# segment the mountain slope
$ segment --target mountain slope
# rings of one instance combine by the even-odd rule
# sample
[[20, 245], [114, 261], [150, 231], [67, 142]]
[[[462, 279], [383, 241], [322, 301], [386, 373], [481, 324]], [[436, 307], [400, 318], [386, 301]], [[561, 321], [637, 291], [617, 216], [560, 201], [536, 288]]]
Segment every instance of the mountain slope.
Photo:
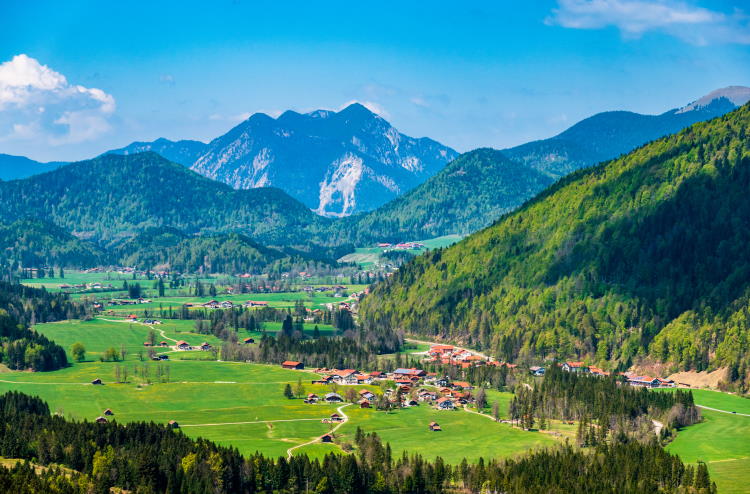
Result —
[[0, 225], [0, 265], [13, 264], [26, 267], [58, 266], [67, 267], [82, 267], [95, 266], [107, 259], [106, 253], [92, 243], [81, 240], [53, 224], [42, 220], [19, 220], [7, 225]]
[[421, 239], [435, 237], [450, 233], [468, 234], [487, 226], [490, 222], [516, 207], [553, 182], [550, 177], [524, 165], [511, 161], [500, 152], [492, 149], [479, 149], [461, 155], [424, 183], [374, 211], [358, 217], [347, 218], [340, 225], [345, 231], [356, 232], [355, 244], [362, 244], [378, 241], [392, 241]]
[[707, 120], [724, 114], [737, 108], [750, 100], [750, 87], [731, 86], [714, 91], [683, 108], [670, 110], [659, 115], [645, 115], [624, 111], [613, 111], [600, 113], [579, 122], [560, 134], [551, 138], [532, 142], [504, 150], [507, 156], [556, 178], [566, 175], [572, 171], [614, 158], [648, 142], [676, 132], [694, 123]]
[[185, 166], [190, 167], [206, 149], [207, 145], [201, 141], [188, 140], [172, 141], [164, 138], [160, 138], [151, 142], [134, 142], [125, 147], [108, 151], [103, 154], [109, 154], [128, 155], [151, 151], [160, 155], [168, 160]]
[[12, 180], [24, 178], [40, 173], [53, 170], [65, 164], [64, 162], [55, 162], [43, 163], [32, 160], [26, 157], [9, 155], [0, 153], [0, 180]]
[[260, 273], [272, 263], [286, 257], [282, 252], [259, 245], [246, 236], [234, 233], [203, 236], [188, 236], [175, 228], [149, 228], [118, 248], [116, 254], [121, 264], [147, 269], [170, 270], [185, 273]]
[[435, 173], [457, 155], [455, 151], [427, 138], [415, 139], [400, 133], [383, 119], [356, 102], [339, 112], [320, 110], [305, 114], [288, 111], [275, 120], [264, 114], [255, 114], [222, 136], [212, 141], [192, 166], [192, 170], [240, 189], [268, 186], [279, 187], [322, 215], [341, 216], [373, 209], [411, 189]]
[[105, 244], [112, 244], [153, 226], [171, 226], [189, 234], [238, 232], [251, 237], [260, 243], [294, 246], [307, 250], [316, 248], [316, 235], [329, 221], [316, 215], [303, 205], [278, 189], [266, 188], [239, 191], [201, 176], [152, 152], [127, 156], [109, 155], [68, 165], [53, 171], [21, 180], [0, 183], [0, 222], [10, 222], [19, 217], [28, 217], [50, 221], [72, 232], [77, 236]]
[[750, 283], [750, 157], [750, 104], [731, 113], [647, 145], [619, 159], [567, 176], [518, 210], [450, 248], [421, 256], [410, 262], [363, 301], [360, 312], [365, 325], [401, 329], [411, 334], [464, 341], [487, 349], [504, 358], [517, 360], [555, 356], [562, 358], [576, 356], [622, 368], [646, 356], [685, 368], [703, 369], [715, 365], [749, 363]]

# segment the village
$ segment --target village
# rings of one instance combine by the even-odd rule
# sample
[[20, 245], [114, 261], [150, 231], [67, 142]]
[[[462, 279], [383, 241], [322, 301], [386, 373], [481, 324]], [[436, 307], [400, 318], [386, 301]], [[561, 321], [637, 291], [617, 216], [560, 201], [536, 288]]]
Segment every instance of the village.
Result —
[[[413, 368], [399, 368], [389, 372], [379, 371], [366, 372], [355, 369], [339, 369], [317, 368], [312, 371], [321, 377], [312, 380], [310, 384], [331, 385], [336, 389], [321, 396], [311, 393], [305, 398], [305, 403], [314, 404], [323, 401], [327, 403], [340, 403], [348, 400], [362, 408], [412, 407], [426, 404], [438, 410], [452, 410], [474, 403], [476, 398], [471, 391], [476, 387], [469, 382], [456, 380], [443, 375]], [[517, 370], [517, 364], [500, 362], [456, 346], [437, 344], [431, 346], [423, 359], [425, 363], [455, 366], [463, 370], [475, 366], [486, 366], [505, 367], [510, 371]], [[673, 380], [625, 372], [617, 374], [622, 378], [621, 383], [636, 387], [661, 388], [670, 388], [678, 386]], [[556, 364], [565, 372], [601, 377], [609, 377], [611, 373], [579, 361], [567, 361]], [[346, 398], [337, 392], [338, 386], [381, 385], [383, 392], [381, 397], [366, 388], [357, 392], [350, 389]], [[304, 363], [297, 361], [285, 361], [280, 364], [283, 369], [304, 370]], [[546, 369], [540, 366], [530, 366], [529, 373], [534, 377], [543, 377]], [[335, 422], [337, 418], [332, 416], [331, 420]]]

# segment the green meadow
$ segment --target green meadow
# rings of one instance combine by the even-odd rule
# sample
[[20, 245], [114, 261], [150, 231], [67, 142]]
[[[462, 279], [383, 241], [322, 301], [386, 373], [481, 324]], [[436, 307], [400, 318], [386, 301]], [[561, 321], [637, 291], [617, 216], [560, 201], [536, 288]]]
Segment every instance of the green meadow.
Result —
[[[170, 352], [170, 362], [162, 363], [141, 360], [149, 328], [142, 324], [111, 320], [104, 316], [88, 321], [68, 321], [35, 325], [36, 329], [68, 349], [74, 342], [81, 341], [87, 349], [87, 361], [50, 373], [8, 372], [0, 373], [0, 392], [16, 390], [39, 396], [50, 404], [51, 409], [71, 418], [93, 420], [107, 408], [114, 410], [113, 419], [122, 422], [145, 420], [161, 423], [176, 419], [185, 434], [236, 447], [245, 455], [258, 451], [271, 456], [286, 455], [288, 448], [303, 445], [293, 451], [319, 457], [331, 452], [343, 453], [339, 444], [352, 442], [357, 426], [368, 432], [376, 432], [391, 446], [396, 456], [407, 450], [431, 458], [439, 456], [452, 463], [473, 459], [510, 456], [575, 436], [575, 426], [553, 423], [551, 432], [523, 431], [468, 411], [438, 411], [425, 404], [388, 413], [348, 405], [344, 410], [351, 419], [336, 431], [338, 446], [315, 441], [332, 427], [321, 421], [336, 410], [337, 405], [306, 405], [299, 399], [286, 399], [282, 393], [284, 385], [302, 380], [306, 392], [326, 393], [330, 387], [310, 384], [316, 375], [310, 372], [293, 371], [270, 365], [214, 361], [211, 352]], [[720, 492], [733, 493], [747, 492], [750, 467], [750, 418], [739, 414], [750, 413], [750, 400], [736, 396], [704, 390], [693, 390], [696, 404], [737, 413], [702, 410], [704, 421], [681, 431], [667, 449], [687, 462], [706, 462]], [[194, 321], [166, 321], [155, 327], [158, 339], [184, 339], [195, 346], [205, 340], [215, 346], [221, 343], [214, 336], [194, 333]], [[489, 414], [493, 401], [498, 403], [501, 419], [507, 419], [511, 394], [488, 390], [485, 414]], [[109, 347], [128, 351], [124, 363], [100, 362], [98, 357]], [[127, 383], [115, 384], [116, 369], [128, 371]], [[432, 421], [438, 422], [444, 431], [432, 433], [427, 426]], [[279, 323], [266, 323], [267, 332], [272, 333], [280, 329]], [[334, 331], [330, 326], [318, 325], [323, 334]], [[101, 387], [90, 384], [96, 377], [105, 382]], [[424, 350], [423, 345], [417, 345], [411, 352]], [[312, 325], [306, 325], [306, 331], [312, 331]]]
[[[318, 443], [317, 439], [331, 429], [331, 425], [321, 422], [341, 405], [323, 404], [307, 405], [300, 399], [288, 399], [283, 396], [283, 387], [301, 380], [307, 393], [325, 394], [331, 387], [310, 384], [318, 375], [308, 371], [293, 371], [270, 365], [200, 360], [211, 357], [210, 352], [171, 352], [169, 362], [141, 361], [138, 355], [150, 329], [145, 325], [97, 318], [91, 321], [71, 321], [35, 325], [36, 329], [68, 348], [78, 340], [87, 347], [87, 360], [58, 371], [46, 373], [6, 372], [0, 374], [0, 392], [15, 390], [38, 396], [47, 401], [53, 411], [76, 420], [93, 420], [109, 407], [114, 413], [112, 419], [121, 422], [146, 420], [161, 423], [176, 419], [182, 432], [192, 437], [204, 437], [222, 444], [236, 447], [244, 454], [259, 452], [273, 456], [285, 455], [290, 447], [306, 445], [293, 451], [321, 457], [330, 452], [343, 453], [339, 445]], [[511, 455], [554, 443], [557, 439], [548, 434], [521, 431], [468, 411], [440, 412], [425, 404], [388, 413], [348, 406], [344, 410], [351, 419], [336, 432], [338, 444], [352, 442], [357, 427], [380, 434], [391, 446], [396, 454], [407, 451], [457, 462], [467, 456], [468, 460]], [[193, 321], [166, 321], [155, 328], [165, 336], [194, 343], [218, 341], [209, 336], [190, 333]], [[128, 350], [125, 362], [99, 362], [98, 355], [111, 346]], [[489, 400], [500, 402], [502, 415], [506, 414], [510, 393], [489, 392]], [[426, 425], [434, 419], [444, 427], [442, 434], [429, 432]], [[121, 377], [127, 370], [127, 383], [115, 383], [118, 369]], [[90, 384], [97, 377], [104, 385]], [[339, 393], [344, 394], [346, 387], [340, 387]]]
[[[679, 431], [677, 437], [667, 448], [671, 453], [677, 454], [686, 462], [695, 462], [702, 461], [706, 463], [720, 493], [747, 493], [750, 489], [750, 417], [702, 409], [703, 421]], [[750, 399], [708, 390], [693, 390], [696, 404], [739, 413], [750, 413]]]
[[[346, 262], [359, 264], [362, 268], [367, 269], [384, 262], [382, 255], [388, 248], [374, 246], [356, 248], [354, 252], [346, 255], [339, 259], [340, 262]], [[431, 249], [447, 247], [461, 240], [463, 237], [459, 235], [447, 235], [430, 239], [414, 241], [418, 243], [424, 244], [424, 248], [407, 251], [417, 255]]]

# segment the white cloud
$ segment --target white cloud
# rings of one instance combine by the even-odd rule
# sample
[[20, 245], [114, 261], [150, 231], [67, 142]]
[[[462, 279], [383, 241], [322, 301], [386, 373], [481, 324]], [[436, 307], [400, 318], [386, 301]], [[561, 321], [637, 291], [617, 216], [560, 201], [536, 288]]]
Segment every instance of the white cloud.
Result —
[[599, 29], [611, 26], [617, 27], [626, 38], [637, 38], [649, 31], [660, 31], [697, 45], [720, 43], [750, 44], [750, 23], [747, 15], [737, 9], [728, 14], [707, 9], [679, 0], [558, 0], [558, 6], [545, 21], [549, 25], [558, 25], [569, 28], [580, 29]]
[[340, 111], [345, 108], [355, 103], [359, 103], [360, 104], [372, 112], [386, 119], [390, 118], [390, 114], [383, 106], [378, 103], [371, 101], [350, 100], [339, 107], [337, 111]]
[[70, 84], [66, 77], [25, 54], [20, 54], [0, 65], [0, 142], [17, 141], [28, 141], [29, 147], [36, 145], [56, 146], [95, 139], [111, 129], [109, 120], [116, 108], [115, 98], [100, 89]]

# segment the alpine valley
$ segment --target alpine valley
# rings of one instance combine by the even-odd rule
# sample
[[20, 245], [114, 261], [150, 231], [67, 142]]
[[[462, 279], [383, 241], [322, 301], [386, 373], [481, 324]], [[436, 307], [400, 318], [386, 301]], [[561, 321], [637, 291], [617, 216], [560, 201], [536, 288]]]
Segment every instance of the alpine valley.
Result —
[[750, 81], [750, 10], [738, 0], [551, 0], [544, 2], [346, 2], [88, 2], [0, 2], [0, 239], [0, 494], [749, 494], [750, 476], [750, 87], [735, 85]]

